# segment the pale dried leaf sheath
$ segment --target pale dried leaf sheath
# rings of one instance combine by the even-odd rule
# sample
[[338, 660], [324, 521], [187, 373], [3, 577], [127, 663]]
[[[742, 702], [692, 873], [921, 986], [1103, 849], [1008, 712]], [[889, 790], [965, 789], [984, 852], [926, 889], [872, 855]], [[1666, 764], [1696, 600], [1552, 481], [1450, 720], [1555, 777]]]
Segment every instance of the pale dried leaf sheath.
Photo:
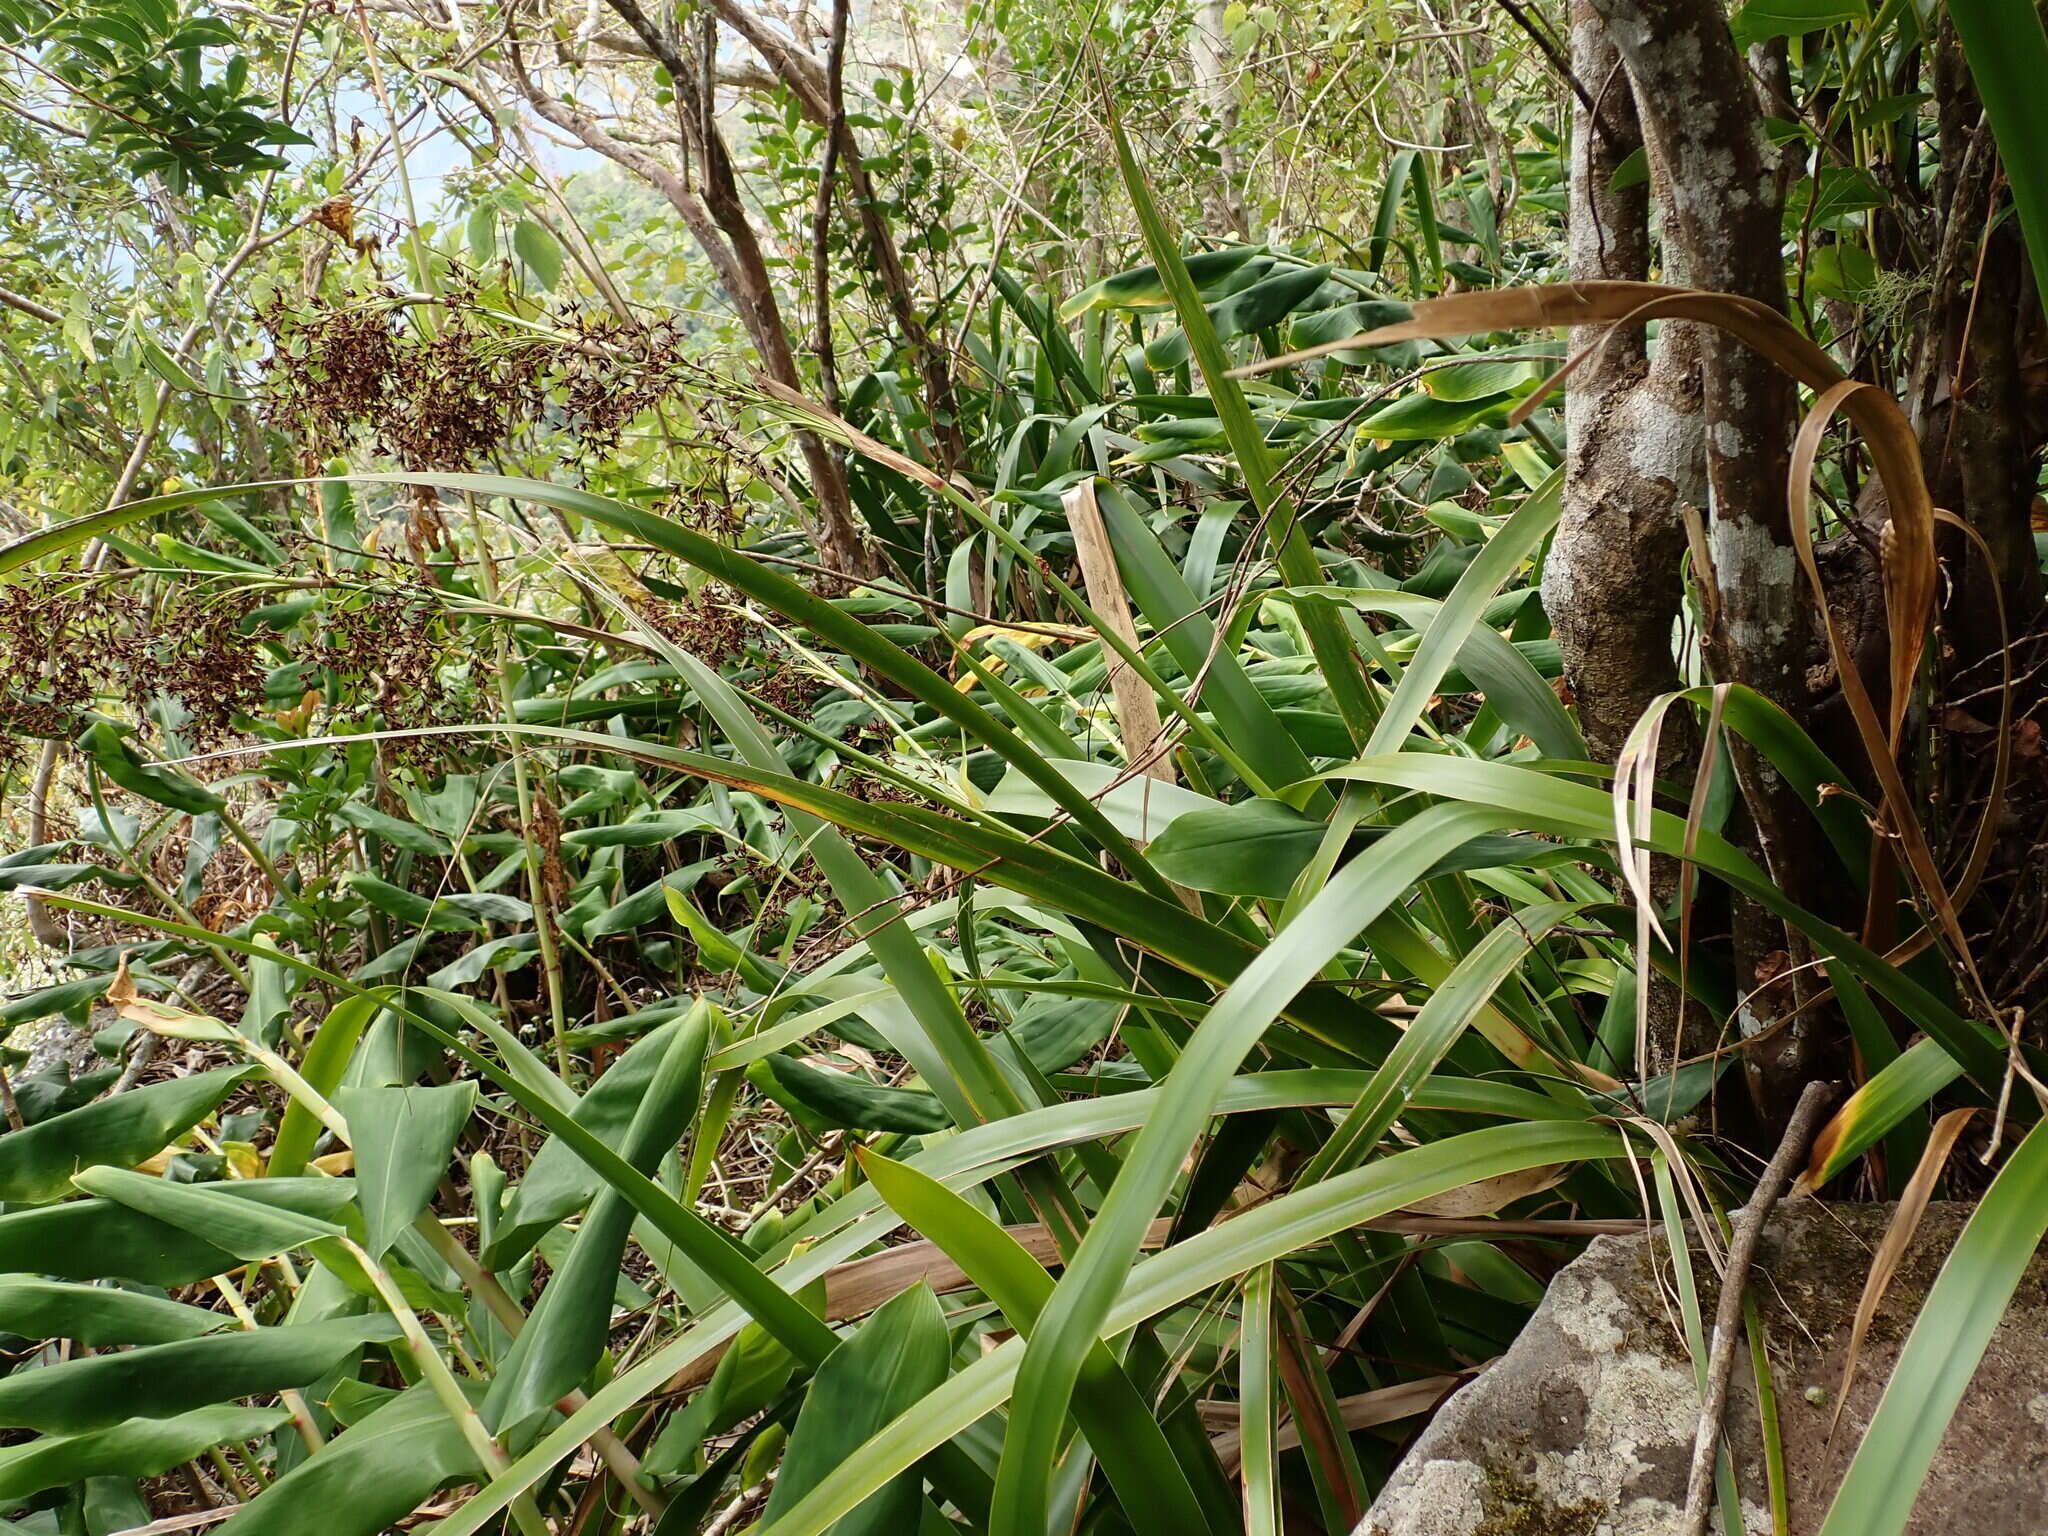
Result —
[[[1341, 1398], [1337, 1404], [1339, 1421], [1345, 1429], [1354, 1431], [1415, 1417], [1431, 1410], [1468, 1378], [1441, 1374]], [[1203, 1405], [1203, 1420], [1222, 1429], [1211, 1441], [1226, 1474], [1234, 1476], [1241, 1462], [1242, 1439], [1236, 1425], [1241, 1404]], [[1301, 1445], [1301, 1425], [1290, 1419], [1278, 1432], [1275, 1449], [1283, 1452]]]
[[[1098, 505], [1093, 480], [1086, 478], [1063, 493], [1062, 500], [1074, 538], [1091, 606], [1131, 649], [1138, 650], [1140, 643], [1124, 587]], [[1178, 782], [1164, 739], [1156, 698], [1148, 684], [1121, 658], [1110, 658], [1108, 674], [1127, 763], [1152, 778], [1168, 784]]]

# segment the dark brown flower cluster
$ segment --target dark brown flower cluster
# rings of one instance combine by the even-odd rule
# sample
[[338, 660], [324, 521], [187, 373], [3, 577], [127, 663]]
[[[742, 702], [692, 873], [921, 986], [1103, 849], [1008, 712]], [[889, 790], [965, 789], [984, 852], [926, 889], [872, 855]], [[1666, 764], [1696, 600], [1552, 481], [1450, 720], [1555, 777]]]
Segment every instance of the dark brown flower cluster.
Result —
[[705, 585], [691, 600], [675, 601], [659, 598], [642, 599], [638, 605], [643, 617], [659, 635], [714, 667], [729, 663], [744, 652], [754, 630], [739, 608], [741, 595], [716, 582]]
[[[338, 596], [322, 610], [318, 659], [337, 674], [345, 704], [341, 717], [360, 720], [376, 714], [392, 730], [460, 723], [472, 716], [476, 671], [484, 662], [461, 632], [440, 622], [434, 602], [404, 590], [375, 589]], [[401, 747], [398, 754], [408, 760], [436, 755], [429, 746]], [[454, 675], [466, 666], [472, 677], [466, 684]]]
[[731, 487], [728, 474], [729, 460], [719, 455], [711, 461], [709, 468], [676, 485], [660, 505], [658, 512], [667, 519], [706, 536], [727, 543], [736, 542], [745, 529], [746, 512], [743, 500]]
[[834, 780], [832, 786], [851, 798], [870, 804], [902, 804], [932, 809], [930, 797], [912, 792], [893, 782], [865, 773], [856, 771], [843, 774]]
[[789, 658], [777, 656], [768, 659], [759, 678], [746, 685], [749, 691], [764, 702], [791, 715], [802, 716], [822, 686], [818, 677]]
[[261, 705], [268, 665], [254, 638], [242, 632], [241, 623], [256, 601], [248, 593], [183, 587], [166, 594], [166, 608], [144, 639], [149, 661], [136, 657], [130, 676], [152, 676], [156, 688], [180, 701], [188, 717], [181, 733], [196, 747], [208, 751], [240, 738], [233, 717]]
[[543, 374], [547, 360], [542, 349], [523, 339], [504, 337], [469, 311], [455, 307], [434, 334], [400, 350], [382, 412], [373, 420], [377, 450], [407, 467], [458, 470], [472, 468], [537, 415], [544, 398]]
[[680, 320], [670, 317], [638, 328], [612, 317], [570, 321], [575, 342], [562, 344], [551, 359], [550, 387], [559, 394], [580, 459], [602, 458], [616, 451], [625, 428], [637, 417], [675, 395], [695, 372], [683, 353], [686, 332]]
[[471, 286], [445, 294], [429, 309], [391, 294], [345, 306], [286, 307], [281, 300], [261, 316], [273, 348], [262, 364], [267, 424], [299, 442], [308, 458], [316, 461], [359, 442], [411, 469], [469, 470], [481, 466], [522, 432], [544, 423], [562, 426], [574, 440], [576, 458], [611, 454], [631, 420], [681, 389], [689, 374], [679, 322], [632, 327], [608, 318], [567, 314], [539, 328], [512, 325], [486, 309]]
[[108, 661], [142, 623], [147, 608], [134, 592], [102, 582], [87, 582], [68, 577], [30, 573], [0, 587], [0, 674], [7, 682], [0, 694], [0, 738], [17, 754], [23, 738], [65, 736], [75, 732], [78, 711], [100, 695], [112, 680]]
[[239, 627], [254, 599], [244, 594], [201, 588], [160, 593], [154, 606], [136, 589], [109, 581], [32, 574], [0, 588], [0, 674], [11, 681], [0, 697], [0, 734], [19, 746], [21, 737], [68, 737], [79, 729], [81, 713], [102, 699], [119, 698], [138, 711], [165, 696], [183, 706], [187, 719], [180, 733], [194, 746], [209, 749], [236, 738], [233, 716], [261, 704], [266, 667], [260, 648]]

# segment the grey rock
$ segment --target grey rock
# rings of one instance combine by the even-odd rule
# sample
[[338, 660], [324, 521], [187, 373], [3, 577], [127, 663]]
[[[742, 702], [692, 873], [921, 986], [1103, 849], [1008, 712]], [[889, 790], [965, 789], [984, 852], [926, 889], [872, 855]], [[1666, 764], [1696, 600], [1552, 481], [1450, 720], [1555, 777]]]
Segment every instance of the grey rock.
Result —
[[[1631, 1237], [1600, 1239], [1555, 1278], [1543, 1303], [1509, 1352], [1440, 1407], [1367, 1514], [1358, 1536], [1669, 1536], [1678, 1529], [1700, 1400], [1663, 1242]], [[1932, 1205], [1873, 1322], [1832, 1443], [1829, 1426], [1862, 1284], [1894, 1208], [1803, 1201], [1781, 1206], [1764, 1234], [1750, 1288], [1764, 1323], [1783, 1434], [1791, 1531], [1815, 1532], [1866, 1427], [1924, 1298], [1971, 1208]], [[1961, 1401], [1907, 1526], [1909, 1536], [2035, 1536], [2048, 1530], [2048, 1261], [2037, 1256]], [[1771, 1527], [1753, 1377], [1743, 1350], [1733, 1380], [1727, 1426], [1747, 1532], [1767, 1536]], [[1699, 1251], [1692, 1256], [1709, 1322], [1717, 1299], [1713, 1271]]]
[[60, 1017], [42, 1022], [27, 1044], [28, 1059], [20, 1074], [25, 1077], [43, 1076], [61, 1067], [74, 1076], [104, 1063], [99, 1061], [93, 1043], [93, 1034], [96, 1029], [115, 1020], [111, 1010], [95, 1010], [91, 1026], [82, 1029], [71, 1026]]

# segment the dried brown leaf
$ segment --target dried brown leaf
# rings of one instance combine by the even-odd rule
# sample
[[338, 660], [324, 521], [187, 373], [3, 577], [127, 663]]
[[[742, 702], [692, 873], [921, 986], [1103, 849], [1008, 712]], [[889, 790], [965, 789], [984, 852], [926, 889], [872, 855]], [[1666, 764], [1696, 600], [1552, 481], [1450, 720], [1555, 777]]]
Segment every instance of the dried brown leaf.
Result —
[[1967, 1107], [1950, 1111], [1937, 1122], [1870, 1267], [1854, 1316], [1844, 1367], [1829, 1428], [1830, 1442], [1841, 1416], [1871, 1321], [1918, 1229], [1935, 1186], [1957, 1139], [1976, 1111]]

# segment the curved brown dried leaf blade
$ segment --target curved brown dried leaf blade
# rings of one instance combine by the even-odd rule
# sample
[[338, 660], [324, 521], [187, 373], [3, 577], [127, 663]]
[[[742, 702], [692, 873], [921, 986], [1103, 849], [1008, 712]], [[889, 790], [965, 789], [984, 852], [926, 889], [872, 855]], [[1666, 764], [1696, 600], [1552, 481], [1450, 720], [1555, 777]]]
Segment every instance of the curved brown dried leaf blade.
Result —
[[[1849, 414], [1849, 402], [1882, 393], [1855, 380], [1839, 379], [1820, 391], [1796, 438], [1788, 472], [1788, 513], [1795, 549], [1814, 596], [1841, 687], [1882, 790], [1887, 820], [1903, 845], [1907, 859], [1957, 957], [1980, 997], [1986, 996], [1955, 903], [1951, 898], [1895, 761], [1897, 722], [1904, 695], [1898, 692], [1896, 649], [1894, 653], [1893, 731], [1888, 741], [1882, 733], [1874, 706], [1828, 604], [1808, 525], [1810, 487], [1823, 435], [1836, 410]], [[1887, 555], [1887, 588], [1889, 604], [1890, 559]], [[1931, 531], [1933, 513], [1930, 503], [1927, 517]], [[1917, 448], [1912, 458], [1917, 476]]]
[[1977, 1112], [1966, 1106], [1946, 1113], [1935, 1125], [1921, 1159], [1899, 1201], [1885, 1235], [1873, 1260], [1854, 1314], [1852, 1330], [1828, 1432], [1830, 1442], [1839, 1423], [1848, 1391], [1854, 1378], [1868, 1329], [1899, 1265], [1916, 1234], [1937, 1181], [1958, 1136]]
[[[1651, 283], [1603, 281], [1472, 292], [1417, 303], [1409, 320], [1244, 367], [1243, 374], [1269, 371], [1339, 351], [1493, 330], [1631, 323], [1669, 317], [1710, 325], [1735, 336], [1807, 388], [1823, 392], [1845, 378], [1823, 351], [1770, 306], [1739, 296]], [[1884, 582], [1891, 643], [1891, 696], [1887, 737], [1894, 753], [1932, 614], [1936, 581], [1932, 505], [1921, 468], [1916, 437], [1899, 404], [1882, 390], [1860, 390], [1845, 410], [1865, 437], [1892, 510], [1891, 532], [1885, 541]], [[1531, 410], [1574, 366], [1576, 359], [1522, 403]]]

